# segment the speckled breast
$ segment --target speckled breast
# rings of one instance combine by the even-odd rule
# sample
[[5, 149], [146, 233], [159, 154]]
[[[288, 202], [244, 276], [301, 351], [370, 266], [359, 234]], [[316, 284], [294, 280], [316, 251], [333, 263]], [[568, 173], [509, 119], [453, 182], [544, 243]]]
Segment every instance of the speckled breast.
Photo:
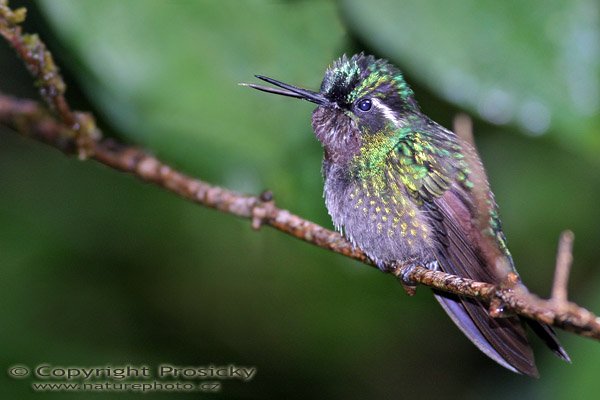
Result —
[[324, 166], [325, 182], [325, 197], [326, 205], [335, 225], [350, 241], [368, 254], [372, 259], [380, 264], [393, 261], [404, 261], [416, 258], [421, 260], [433, 257], [432, 252], [433, 247], [428, 217], [406, 190], [397, 177], [384, 171], [379, 175], [374, 175], [366, 179], [358, 179], [339, 166]]

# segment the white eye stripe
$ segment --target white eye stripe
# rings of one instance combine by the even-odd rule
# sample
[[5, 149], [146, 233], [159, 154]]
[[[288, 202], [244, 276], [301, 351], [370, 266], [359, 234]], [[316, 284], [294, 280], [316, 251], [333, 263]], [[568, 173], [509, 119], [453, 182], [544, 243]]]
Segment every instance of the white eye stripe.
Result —
[[394, 124], [398, 126], [399, 125], [399, 121], [397, 117], [394, 113], [391, 108], [390, 108], [378, 98], [372, 98], [372, 103], [376, 108], [380, 110], [385, 117], [389, 120], [394, 122]]

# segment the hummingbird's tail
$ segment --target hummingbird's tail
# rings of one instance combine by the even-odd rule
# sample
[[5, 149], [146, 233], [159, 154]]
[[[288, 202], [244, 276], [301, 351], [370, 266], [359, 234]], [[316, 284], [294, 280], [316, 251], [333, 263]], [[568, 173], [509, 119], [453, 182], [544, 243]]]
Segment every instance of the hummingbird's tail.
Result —
[[539, 374], [535, 362], [533, 352], [528, 342], [522, 322], [516, 317], [495, 319], [490, 316], [487, 307], [475, 300], [459, 297], [455, 295], [434, 291], [436, 298], [453, 321], [470, 340], [484, 353], [498, 363], [511, 371], [528, 375], [537, 378]]
[[526, 336], [524, 322], [533, 330], [558, 357], [570, 363], [570, 358], [558, 341], [551, 327], [536, 321], [517, 317], [505, 318], [492, 318], [484, 305], [474, 300], [434, 291], [435, 297], [454, 322], [461, 330], [482, 352], [507, 369], [534, 377], [538, 377], [539, 373], [536, 367], [533, 353]]
[[572, 362], [568, 354], [563, 348], [557, 338], [553, 329], [549, 325], [538, 322], [538, 321], [526, 319], [527, 324], [534, 332], [539, 338], [543, 340], [547, 347], [555, 353], [555, 355], [567, 362]]
[[[515, 273], [510, 255], [499, 247], [498, 236], [501, 232], [494, 236], [484, 234], [482, 229], [473, 222], [480, 214], [468, 196], [458, 188], [445, 192], [442, 198], [436, 199], [427, 206], [432, 225], [438, 232], [438, 245], [436, 254], [437, 266], [444, 272], [478, 281], [501, 284], [509, 272]], [[513, 371], [535, 377], [539, 376], [535, 363], [533, 352], [527, 338], [525, 326], [526, 321], [535, 333], [542, 338], [549, 348], [562, 359], [569, 361], [569, 357], [559, 343], [552, 330], [546, 325], [516, 316], [504, 318], [494, 318], [489, 315], [488, 306], [477, 300], [439, 292], [434, 292], [437, 299], [454, 322], [473, 343], [483, 352], [501, 365]]]

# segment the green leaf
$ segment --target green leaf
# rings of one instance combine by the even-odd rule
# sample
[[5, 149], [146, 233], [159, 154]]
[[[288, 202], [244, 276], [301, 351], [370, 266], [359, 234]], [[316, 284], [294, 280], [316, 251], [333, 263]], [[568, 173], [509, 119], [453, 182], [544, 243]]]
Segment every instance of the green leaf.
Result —
[[[313, 140], [309, 119], [310, 106], [306, 103], [268, 96], [238, 85], [239, 82], [257, 81], [252, 74], [263, 74], [316, 88], [327, 64], [336, 56], [346, 37], [332, 2], [185, 1], [103, 0], [43, 0], [40, 5], [64, 44], [83, 68], [77, 69], [79, 82], [111, 123], [130, 139], [189, 169], [200, 171], [206, 179], [218, 180], [242, 190], [255, 191], [264, 188], [258, 176], [264, 177], [299, 147]], [[261, 170], [261, 175], [248, 170], [248, 164]], [[314, 146], [314, 154], [319, 154], [319, 146]], [[315, 179], [319, 179], [317, 161]]]
[[493, 123], [501, 124], [510, 123], [520, 127], [524, 132], [534, 135], [550, 132], [564, 142], [595, 156], [600, 149], [600, 41], [599, 2], [592, 0], [512, 1], [476, 0], [442, 1], [342, 0], [342, 9], [347, 21], [358, 37], [378, 51], [382, 56], [389, 57], [442, 97]]

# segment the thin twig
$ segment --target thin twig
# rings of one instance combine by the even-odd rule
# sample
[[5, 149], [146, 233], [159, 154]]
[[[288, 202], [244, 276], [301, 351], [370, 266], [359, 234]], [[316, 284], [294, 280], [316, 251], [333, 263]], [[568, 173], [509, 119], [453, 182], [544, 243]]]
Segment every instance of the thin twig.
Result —
[[573, 259], [572, 254], [572, 250], [574, 238], [573, 232], [569, 231], [565, 231], [560, 236], [557, 254], [555, 273], [551, 297], [552, 300], [558, 303], [565, 303], [568, 299], [568, 281], [570, 273], [571, 264]]
[[[0, 0], [0, 34], [9, 41], [42, 87], [41, 94], [60, 119], [55, 118], [35, 101], [18, 99], [0, 94], [0, 124], [59, 149], [68, 154], [80, 153], [116, 170], [131, 174], [144, 181], [153, 183], [184, 198], [204, 206], [250, 220], [255, 228], [266, 225], [312, 244], [373, 266], [373, 262], [359, 249], [355, 248], [341, 235], [275, 206], [270, 193], [266, 192], [259, 197], [240, 194], [202, 181], [183, 174], [141, 149], [123, 144], [110, 139], [101, 139], [92, 115], [72, 112], [64, 96], [65, 87], [51, 56], [39, 38], [22, 34], [19, 24], [24, 18], [24, 10], [11, 11], [5, 0]], [[562, 236], [552, 299], [544, 300], [528, 292], [522, 285], [505, 287], [475, 281], [418, 266], [411, 268], [390, 266], [394, 274], [423, 285], [501, 306], [516, 314], [555, 326], [580, 335], [600, 340], [600, 319], [584, 308], [566, 301], [566, 285], [571, 258], [572, 234], [567, 233]], [[470, 131], [470, 126], [463, 125], [462, 131]], [[87, 116], [82, 120], [77, 116]]]
[[475, 145], [473, 133], [473, 124], [472, 120], [468, 115], [463, 113], [459, 113], [454, 117], [453, 124], [454, 131], [463, 141], [468, 143], [475, 148]]

